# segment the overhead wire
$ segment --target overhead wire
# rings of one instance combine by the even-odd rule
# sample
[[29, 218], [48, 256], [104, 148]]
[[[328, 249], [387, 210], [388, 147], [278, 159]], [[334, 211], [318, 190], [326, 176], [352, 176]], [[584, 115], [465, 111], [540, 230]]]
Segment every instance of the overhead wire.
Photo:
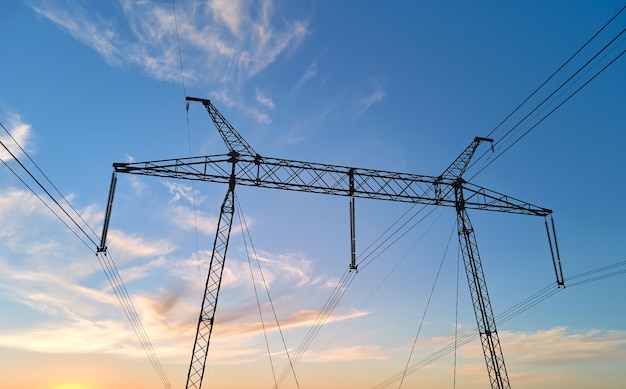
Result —
[[[54, 214], [72, 233], [76, 237], [90, 250], [94, 253], [93, 246], [89, 245], [79, 234], [78, 232], [73, 229], [63, 217], [56, 212], [51, 206], [48, 202], [47, 202], [21, 177], [19, 175], [4, 159], [1, 159], [6, 168], [13, 174], [14, 174], [19, 181], [39, 200], [44, 204], [44, 206]], [[1, 140], [0, 142], [6, 150], [6, 146]]]
[[[182, 52], [179, 33], [175, 0], [172, 0], [173, 15], [176, 39], [178, 51], [180, 72], [184, 98], [187, 98], [187, 91], [184, 70]], [[196, 249], [196, 254], [198, 262], [198, 276], [201, 277], [201, 267], [199, 235], [198, 226], [196, 193], [195, 186], [195, 182], [191, 180], [191, 187], [192, 191], [191, 195], [194, 221], [194, 226]], [[190, 125], [189, 116], [189, 104], [186, 100], [185, 104], [187, 137], [188, 143], [188, 151], [189, 157], [192, 157], [192, 146]]]
[[409, 355], [407, 359], [406, 365], [399, 383], [399, 388], [401, 388], [403, 384], [412, 356], [415, 350], [415, 347], [424, 323], [426, 316], [429, 307], [442, 269], [454, 232], [455, 226], [453, 226], [443, 255], [441, 260], [430, 292], [415, 336], [412, 345]]
[[[246, 234], [244, 232], [244, 243], [246, 255], [252, 281], [256, 301], [260, 319], [261, 321], [264, 337], [267, 352], [270, 363], [274, 385], [277, 387], [276, 375], [271, 351], [267, 334], [267, 331], [259, 297], [259, 294], [257, 290], [256, 281], [253, 270], [248, 247], [247, 246], [247, 242], [245, 238]], [[240, 222], [243, 225], [241, 220], [241, 216], [239, 216]], [[244, 229], [247, 231], [247, 225]]]
[[[331, 314], [354, 279], [356, 272], [352, 272], [347, 267], [340, 279], [336, 284], [331, 294], [318, 314], [316, 318], [293, 355], [292, 362], [294, 366], [299, 362], [323, 326], [327, 321]], [[278, 380], [279, 387], [290, 374], [289, 366], [286, 366], [281, 373]]]
[[[618, 39], [626, 30], [624, 29], [612, 39], [554, 91], [519, 121], [499, 140], [494, 143], [498, 145], [505, 140], [530, 117], [534, 120], [544, 108], [545, 104], [563, 88], [570, 89], [572, 85], [566, 85], [580, 73], [583, 73], [578, 77], [578, 81], [590, 70], [582, 71], [587, 67]], [[517, 143], [585, 87], [620, 58], [626, 51], [623, 50], [580, 86], [576, 89], [522, 133], [493, 158], [492, 158], [475, 173], [472, 178], [479, 174], [487, 167]], [[506, 122], [577, 55], [611, 23], [626, 7], [626, 5], [616, 14], [564, 63], [492, 130], [487, 136], [490, 136]], [[499, 320], [505, 321], [557, 293], [561, 289], [543, 290], [532, 296], [513, 309], [507, 312]], [[626, 273], [626, 269], [603, 275], [569, 284], [570, 287], [619, 274]], [[455, 327], [455, 367], [454, 387], [456, 387], [456, 350], [458, 343], [457, 331]], [[407, 370], [395, 376], [393, 382], [400, 380], [401, 386]], [[473, 161], [470, 167], [476, 165], [487, 154], [486, 152]], [[466, 337], [468, 342], [474, 337]], [[604, 57], [608, 56], [614, 47]], [[430, 363], [432, 359], [425, 361]]]
[[[50, 192], [28, 169], [5, 144], [6, 143], [0, 141], [3, 147], [11, 157], [26, 173], [46, 195], [73, 223], [86, 238], [95, 246], [97, 246], [97, 240], [95, 240], [85, 231], [85, 227], [76, 222], [69, 213]], [[2, 123], [0, 123], [3, 129], [18, 146], [21, 151], [26, 155], [31, 162], [34, 162], [13, 136], [10, 133]], [[35, 164], [34, 164], [39, 172], [42, 170]], [[77, 211], [72, 207], [71, 209], [75, 212]], [[17, 176], [17, 175], [12, 169], [11, 171]], [[63, 196], [66, 202], [68, 202], [66, 198]], [[89, 229], [93, 234], [93, 229]], [[4, 165], [8, 167], [6, 163]], [[58, 217], [58, 214], [54, 214]], [[84, 222], [84, 219], [80, 219]], [[20, 179], [23, 183], [25, 182]], [[29, 187], [31, 191], [33, 190]], [[54, 186], [55, 190], [56, 186]]]
[[[407, 249], [404, 255], [399, 258], [387, 273], [375, 287], [371, 289], [369, 294], [359, 306], [359, 309], [363, 309], [380, 289], [385, 285], [392, 275], [404, 262], [425, 237], [430, 230], [436, 223], [444, 213], [443, 209], [440, 213], [415, 241], [411, 247]], [[343, 331], [348, 324], [349, 320], [344, 322], [343, 324], [330, 339], [328, 342], [329, 343]], [[382, 255], [381, 251], [376, 257], [371, 259], [370, 263]], [[390, 232], [389, 228], [385, 231]], [[415, 227], [417, 224], [411, 227], [411, 228]]]
[[457, 365], [458, 334], [459, 303], [459, 291], [460, 279], [459, 281], [460, 272], [461, 250], [460, 245], [457, 250], [456, 280], [455, 301], [455, 319], [454, 342], [454, 353], [453, 376], [453, 388], [456, 389]]
[[[581, 87], [579, 88], [564, 101], [560, 104], [547, 115], [545, 116], [537, 123], [523, 134], [496, 157], [496, 159], [526, 135], [540, 123], [557, 109], [585, 86], [599, 74], [603, 71], [615, 61], [620, 57], [617, 57], [612, 61], [593, 77], [589, 80]], [[344, 293], [337, 293], [333, 292], [327, 303], [322, 311], [320, 313], [319, 320], [315, 322], [321, 325], [325, 321], [324, 317], [328, 317], [332, 311], [333, 307], [337, 304], [343, 294]], [[337, 290], [345, 290], [344, 287], [345, 286], [352, 282], [353, 277], [345, 277], [346, 275], [355, 274], [347, 271], [342, 277], [340, 281], [337, 285], [342, 287]], [[183, 88], [185, 88], [184, 83], [184, 74], [182, 66], [182, 55], [180, 49], [180, 43], [178, 35], [178, 30], [176, 25], [177, 36], [179, 48], [179, 53], [181, 65], [181, 74], [183, 78]], [[534, 92], [517, 108], [519, 108], [524, 104], [546, 83], [552, 78], [552, 76]], [[305, 344], [308, 343], [308, 339], [315, 336], [315, 335], [319, 329], [314, 329], [310, 334], [305, 337]], [[377, 248], [381, 248], [390, 238], [388, 238], [377, 246]], [[371, 259], [367, 262], [363, 263], [362, 268], [370, 264], [373, 259]], [[511, 115], [518, 110], [516, 109], [513, 113], [506, 118], [503, 122], [507, 120]], [[504, 136], [506, 137], [510, 134], [512, 130], [511, 130]], [[393, 244], [396, 240], [390, 243], [387, 248]], [[557, 73], [561, 68], [559, 68], [553, 75]], [[174, 11], [175, 9], [174, 0], [173, 2]], [[480, 173], [486, 166], [478, 172]], [[498, 125], [494, 131], [499, 127]], [[400, 228], [396, 230], [397, 232]], [[534, 112], [533, 110], [531, 114]]]
[[494, 132], [496, 131], [536, 94], [566, 66], [606, 28], [609, 24], [613, 22], [626, 7], [626, 5], [612, 17], [594, 34], [573, 54], [562, 64], [543, 82], [528, 96], [510, 113], [493, 129], [487, 135], [487, 137], [491, 137]]
[[[567, 288], [555, 288], [552, 282], [523, 300], [499, 314], [495, 318], [497, 323], [501, 324], [506, 322], [553, 296], [559, 293], [561, 293], [574, 287], [623, 274], [626, 274], [626, 260], [616, 263], [568, 277], [568, 279], [576, 279], [583, 278], [580, 281], [568, 284]], [[433, 363], [459, 348], [475, 340], [478, 333], [477, 329], [466, 332], [458, 338], [455, 335], [455, 340], [420, 360], [409, 367], [406, 374], [412, 374], [425, 367]], [[372, 389], [382, 389], [400, 380], [404, 372], [401, 371], [373, 386]], [[591, 276], [602, 272], [603, 274], [591, 277]], [[617, 269], [610, 272], [607, 270]]]
[[[95, 232], [90, 226], [84, 219], [80, 213], [74, 208], [67, 198], [41, 169], [38, 164], [34, 161], [22, 146], [4, 126], [1, 122], [0, 124], [3, 129], [14, 143], [36, 169], [40, 173], [56, 192], [64, 200], [65, 204], [69, 206], [71, 210], [80, 220], [91, 233], [97, 236]], [[16, 161], [17, 163], [17, 159], [12, 155]]]
[[586, 86], [594, 79], [611, 65], [624, 54], [626, 53], [626, 50], [624, 50], [609, 63], [605, 66], [592, 77], [588, 80], [554, 108], [545, 115], [538, 121], [529, 128], [521, 135], [517, 138], [502, 151], [498, 154], [475, 173], [473, 177], [481, 172], [490, 165], [503, 154], [516, 144], [533, 130], [547, 118], [568, 101], [576, 94], [582, 90]]
[[[623, 30], [608, 43], [555, 90], [511, 128], [495, 143], [499, 146], [510, 138], [521, 125], [529, 118], [533, 119], [546, 109], [549, 102], [561, 89], [566, 90], [572, 87], [569, 83], [578, 75], [587, 73], [588, 71], [583, 72], [587, 67], [615, 42], [624, 32]], [[481, 172], [523, 138], [585, 87], [599, 75], [608, 68], [624, 54], [625, 50], [616, 56], [591, 77], [571, 93], [546, 114], [538, 120], [508, 145], [499, 154], [484, 165], [472, 178]], [[489, 137], [498, 130], [551, 80], [559, 73], [612, 22], [626, 7], [624, 7], [598, 30], [595, 34], [521, 103], [499, 124], [489, 133]], [[380, 236], [381, 241], [375, 241], [367, 248], [373, 250], [366, 257], [361, 259], [360, 268], [361, 270], [372, 262], [378, 256], [374, 254], [378, 249], [384, 251], [409, 231], [403, 233], [391, 242], [392, 237], [399, 233], [410, 221], [407, 221], [388, 235], [383, 238], [400, 219], [399, 219]], [[341, 298], [342, 294], [333, 293], [324, 308], [333, 306], [334, 302]], [[470, 168], [480, 162], [488, 153], [484, 153], [470, 164]], [[314, 337], [319, 329], [310, 332], [309, 336]], [[415, 217], [424, 209], [422, 208], [411, 217]], [[321, 319], [319, 325], [323, 324], [325, 320]], [[531, 302], [528, 304], [535, 304], [539, 302]], [[307, 338], [307, 344], [311, 338]], [[414, 226], [420, 223], [419, 220]]]
[[[494, 146], [499, 145], [510, 137], [529, 118], [533, 119], [537, 117], [540, 112], [545, 109], [546, 104], [562, 89], [566, 90], [571, 88], [570, 82], [580, 74], [578, 79], [582, 78], [584, 74], [589, 72], [589, 70], [583, 71], [592, 63], [606, 50], [612, 46], [620, 37], [626, 29], [615, 36], [597, 52], [582, 66], [555, 90], [546, 97], [502, 136], [502, 138], [494, 142]], [[508, 145], [502, 151], [489, 161], [472, 176], [472, 178], [476, 176], [529, 133], [585, 87], [599, 75], [608, 68], [623, 55], [626, 49], [612, 59], [591, 77], [589, 78], [546, 114], [538, 120]], [[621, 9], [608, 21], [569, 58], [492, 130], [487, 136], [491, 136], [498, 130], [510, 119], [561, 71], [611, 23], [615, 20], [618, 16], [626, 7], [626, 6]], [[559, 290], [551, 292], [534, 300], [533, 299], [526, 301], [526, 305], [519, 308], [523, 310], [528, 309]], [[487, 155], [487, 151], [474, 160], [469, 166], [472, 167], [480, 162]], [[399, 378], [401, 386], [406, 370]], [[613, 48], [602, 58], [606, 58], [614, 48]], [[513, 315], [517, 313], [514, 311], [509, 314]]]
[[111, 255], [108, 250], [98, 253], [98, 258], [117, 298], [125, 313], [151, 364], [165, 388], [170, 389], [171, 385], [168, 378], [149, 338], [126, 287]]
[[[360, 260], [358, 265], [361, 270], [369, 265], [407, 234], [434, 213], [437, 208], [432, 206], [427, 213], [411, 225], [408, 226], [411, 221], [428, 208], [423, 204], [417, 211], [410, 215], [406, 212], [400, 216], [397, 220], [378, 237], [375, 242], [380, 241], [376, 246], [371, 245], [366, 248], [363, 253], [359, 256]], [[404, 222], [392, 231], [391, 227], [399, 223], [402, 218], [407, 218]], [[415, 204], [410, 207], [410, 210], [414, 209]], [[440, 214], [437, 219], [442, 215]]]
[[[1, 161], [31, 193], [44, 204], [61, 223], [67, 227], [73, 235], [77, 237], [97, 258], [121, 306], [150, 362], [158, 375], [165, 388], [172, 388], [134, 306], [121, 277], [108, 250], [102, 251], [98, 250], [97, 235], [76, 209], [72, 206], [68, 198], [62, 194], [58, 188], [36, 163], [2, 123], [0, 125], [36, 169], [63, 200], [60, 200], [35, 175], [1, 139], [0, 143], [5, 150], [18, 165], [52, 203], [47, 201], [29, 185], [23, 177], [4, 160]], [[67, 204], [68, 210], [62, 203]], [[57, 210], [53, 209], [53, 204]]]
[[295, 369], [295, 367], [292, 361], [276, 311], [273, 301], [269, 292], [269, 286], [264, 275], [255, 246], [254, 246], [249, 229], [246, 222], [245, 217], [242, 217], [241, 204], [240, 204], [237, 196], [235, 195], [240, 223], [243, 227], [244, 231], [244, 242], [245, 250], [248, 260], [259, 313], [261, 320], [272, 371], [275, 387], [278, 388], [275, 372], [268, 341], [265, 324], [263, 318], [261, 306], [257, 291], [255, 278], [251, 263], [249, 252], [247, 245], [247, 241], [249, 241], [267, 297], [270, 304], [276, 325], [280, 335], [284, 351], [288, 359], [288, 363], [295, 381], [297, 387], [300, 388]]
[[[406, 211], [394, 222], [371, 244], [359, 256], [361, 259], [357, 267], [361, 270], [372, 263], [401, 238], [421, 223], [434, 212], [436, 208], [431, 208], [422, 218], [408, 227], [409, 223], [422, 212], [427, 208], [423, 206], [416, 212], [409, 215], [409, 211], [414, 209], [413, 205]], [[305, 335], [294, 355], [294, 365], [298, 363], [304, 354], [309, 348], [321, 330], [357, 275], [357, 272], [353, 271], [348, 267], [339, 279], [313, 323]], [[386, 278], [372, 291], [366, 301], [367, 302], [383, 284], [391, 274], [416, 246], [439, 218], [443, 214], [443, 210], [422, 235], [407, 252], [390, 272]], [[286, 366], [280, 376], [278, 382], [280, 386], [289, 373], [288, 365]], [[399, 234], [401, 236], [389, 242], [393, 236]], [[401, 222], [401, 226], [391, 229]], [[404, 227], [406, 230], [401, 232]]]
[[[493, 149], [498, 151], [503, 148], [495, 157], [487, 159], [481, 167], [477, 165], [491, 154], [485, 151], [470, 164], [470, 168], [476, 166], [479, 170], [473, 174], [472, 178], [479, 174], [527, 135], [597, 77], [617, 61], [626, 51], [625, 50], [615, 56], [606, 64], [572, 93], [559, 102], [552, 98], [561, 96], [564, 92], [556, 95], [559, 91], [573, 88], [575, 84], [594, 67], [599, 66], [597, 59], [603, 60], [624, 41], [617, 41], [624, 33], [626, 29], [622, 29], [599, 50], [588, 59], [574, 72], [554, 90], [545, 97], [533, 108], [529, 111], [503, 135], [493, 143]], [[559, 74], [597, 38], [626, 9], [625, 5], [614, 15], [558, 68], [492, 130], [487, 136], [491, 137], [497, 132], [503, 129], [504, 124], [516, 114], [552, 80]], [[528, 123], [537, 118], [540, 112], [549, 109], [549, 104], [556, 104], [556, 106], [534, 123]], [[524, 132], [513, 140], [509, 139], [520, 130]], [[526, 125], [530, 126], [524, 131], [522, 127]], [[599, 55], [606, 51], [608, 52], [603, 56]]]

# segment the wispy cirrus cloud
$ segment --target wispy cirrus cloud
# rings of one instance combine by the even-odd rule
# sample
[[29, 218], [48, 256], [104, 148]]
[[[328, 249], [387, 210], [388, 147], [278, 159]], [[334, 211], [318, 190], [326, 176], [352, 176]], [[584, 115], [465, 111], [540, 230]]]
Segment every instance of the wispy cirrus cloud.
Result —
[[240, 0], [211, 0], [206, 2], [180, 5], [176, 8], [176, 15], [171, 4], [156, 4], [149, 2], [121, 1], [121, 12], [113, 6], [107, 14], [98, 13], [86, 3], [75, 1], [43, 1], [33, 0], [30, 5], [40, 15], [48, 19], [67, 31], [76, 39], [99, 53], [107, 63], [113, 66], [136, 65], [152, 77], [160, 80], [177, 81], [181, 78], [178, 45], [180, 41], [186, 80], [225, 83], [244, 81], [268, 67], [286, 50], [297, 47], [308, 34], [307, 22], [295, 19], [291, 20], [275, 16], [272, 0], [263, 0], [244, 3]]
[[316, 77], [318, 73], [317, 66], [317, 60], [314, 60], [305, 70], [305, 71], [296, 84], [294, 88], [294, 90], [298, 90], [306, 83], [310, 80]]
[[186, 185], [180, 182], [172, 181], [167, 180], [162, 182], [164, 186], [166, 186], [172, 196], [170, 203], [176, 202], [182, 199], [186, 200], [192, 205], [199, 205], [203, 203], [206, 198], [200, 195], [200, 192], [194, 189], [192, 185]]
[[268, 108], [273, 109], [275, 108], [275, 105], [273, 101], [264, 94], [258, 89], [256, 89], [256, 100], [262, 105]]
[[380, 86], [376, 86], [376, 88], [368, 94], [362, 97], [357, 100], [357, 109], [359, 116], [363, 114], [373, 105], [382, 101], [387, 95], [384, 89]]
[[204, 2], [181, 2], [174, 7], [168, 3], [140, 2], [129, 0], [119, 0], [119, 4], [100, 3], [96, 6], [78, 0], [29, 0], [29, 4], [36, 13], [54, 23], [67, 32], [75, 39], [95, 51], [111, 66], [123, 68], [137, 68], [148, 76], [161, 81], [178, 82], [184, 79], [187, 84], [222, 91], [212, 97], [230, 101], [229, 106], [234, 106], [261, 124], [271, 124], [271, 117], [263, 110], [274, 104], [268, 98], [252, 100], [241, 93], [243, 86], [253, 77], [268, 68], [282, 55], [299, 47], [306, 37], [310, 34], [307, 21], [275, 13], [273, 0], [208, 0]]

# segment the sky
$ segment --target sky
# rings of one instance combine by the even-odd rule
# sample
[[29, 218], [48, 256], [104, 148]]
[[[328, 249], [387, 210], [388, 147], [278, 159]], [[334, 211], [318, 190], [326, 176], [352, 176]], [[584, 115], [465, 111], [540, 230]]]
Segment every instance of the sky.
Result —
[[[19, 164], [23, 163], [50, 193], [61, 193], [98, 237], [102, 228], [113, 163], [225, 154], [226, 148], [202, 105], [192, 102], [186, 111], [185, 95], [210, 99], [249, 144], [263, 156], [434, 176], [440, 175], [477, 135], [494, 138], [494, 150], [481, 144], [465, 180], [553, 211], [566, 288], [557, 289], [544, 222], [540, 217], [470, 210], [511, 386], [517, 388], [620, 388], [626, 379], [626, 286], [624, 272], [626, 130], [626, 61], [623, 57], [626, 13], [622, 13], [560, 71], [554, 72], [623, 7], [618, 1], [426, 2], [219, 0], [132, 1], [20, 0], [0, 4], [0, 104], [1, 140], [12, 153], [0, 148], [0, 362], [0, 388], [58, 389], [151, 388], [164, 386], [141, 346], [88, 240], [62, 223], [68, 220]], [[203, 387], [236, 388], [273, 387], [285, 371], [280, 388], [485, 388], [489, 383], [458, 246], [455, 210], [357, 198], [355, 220], [357, 259], [361, 265], [337, 305], [291, 371], [287, 355], [295, 355], [350, 262], [349, 198], [240, 186]], [[171, 387], [184, 388], [219, 213], [225, 185], [119, 174], [107, 245]], [[398, 219], [405, 223], [394, 236], [388, 232]]]

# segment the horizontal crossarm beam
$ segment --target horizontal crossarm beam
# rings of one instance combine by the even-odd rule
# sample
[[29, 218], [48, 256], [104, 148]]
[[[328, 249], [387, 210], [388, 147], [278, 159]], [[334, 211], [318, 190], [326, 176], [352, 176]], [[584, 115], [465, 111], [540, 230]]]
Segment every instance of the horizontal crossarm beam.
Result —
[[479, 186], [456, 179], [333, 165], [264, 157], [243, 155], [232, 152], [228, 154], [130, 163], [117, 163], [113, 165], [116, 172], [160, 177], [224, 183], [230, 183], [232, 163], [236, 162], [235, 177], [237, 185], [251, 186], [314, 193], [433, 205], [455, 207], [454, 186], [462, 186], [466, 194], [465, 201], [465, 208], [541, 216], [550, 215], [552, 211]]

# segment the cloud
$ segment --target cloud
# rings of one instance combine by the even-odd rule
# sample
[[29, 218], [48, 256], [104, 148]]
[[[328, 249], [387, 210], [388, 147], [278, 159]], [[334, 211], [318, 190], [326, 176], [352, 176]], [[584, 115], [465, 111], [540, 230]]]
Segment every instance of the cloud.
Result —
[[590, 329], [586, 330], [573, 330], [563, 326], [532, 332], [505, 332], [502, 337], [507, 350], [507, 356], [515, 358], [517, 364], [535, 367], [544, 367], [552, 365], [559, 365], [606, 361], [626, 361], [626, 331]]
[[316, 77], [318, 73], [317, 66], [317, 61], [313, 61], [306, 69], [304, 73], [301, 77], [296, 84], [294, 88], [296, 90], [300, 89], [307, 81]]
[[268, 114], [265, 113], [253, 108], [249, 108], [245, 111], [251, 116], [258, 122], [262, 124], [269, 124], [271, 123], [271, 119]]
[[[75, 239], [69, 229], [60, 222], [58, 217], [67, 222], [65, 215], [57, 210], [57, 217], [45, 205], [53, 209], [54, 204], [47, 203], [43, 197], [38, 198], [32, 192], [9, 187], [0, 191], [0, 239], [3, 249], [3, 254], [14, 263], [19, 261], [24, 266], [34, 266], [43, 267], [53, 272], [62, 269], [66, 272], [70, 270], [62, 266], [70, 266], [72, 261], [71, 252], [65, 248], [63, 243], [71, 239]], [[93, 223], [101, 220], [102, 215], [93, 206], [88, 206], [82, 209], [75, 208], [87, 223]], [[67, 200], [72, 200], [72, 194], [66, 196]], [[84, 242], [88, 244], [86, 238]]]
[[10, 151], [6, 151], [5, 147], [0, 146], [0, 159], [6, 162], [13, 159], [13, 156], [20, 158], [23, 153], [21, 149], [27, 150], [29, 145], [28, 143], [31, 135], [31, 125], [24, 122], [19, 114], [12, 112], [7, 114], [8, 118], [7, 123], [3, 123], [4, 128], [0, 131], [0, 140], [2, 143]]
[[110, 306], [118, 303], [114, 296], [93, 288], [83, 286], [79, 284], [78, 280], [92, 274], [99, 269], [97, 263], [94, 258], [89, 274], [78, 277], [69, 268], [62, 272], [43, 272], [39, 270], [29, 270], [19, 266], [12, 266], [7, 263], [0, 263], [2, 285], [0, 292], [3, 296], [52, 317], [75, 317], [99, 315], [105, 310], [104, 306]]
[[0, 336], [0, 346], [50, 353], [83, 353], [88, 352], [121, 350], [129, 351], [125, 344], [127, 330], [121, 322], [107, 320], [95, 321], [80, 319], [73, 319], [70, 325], [71, 330], [68, 331], [67, 323], [63, 324], [48, 324], [36, 328], [24, 330], [13, 334], [4, 332]]
[[268, 108], [272, 109], [276, 108], [274, 103], [271, 99], [267, 97], [258, 89], [256, 89], [256, 100], [262, 105]]
[[[204, 235], [211, 236], [215, 235], [216, 230], [219, 219], [218, 217], [211, 216], [201, 211], [191, 209], [191, 208], [183, 206], [175, 206], [170, 208], [168, 212], [172, 220], [176, 225], [185, 230], [192, 231], [196, 230]], [[231, 230], [231, 234], [235, 231], [238, 229]]]
[[[581, 329], [575, 330], [560, 326], [552, 328], [533, 331], [498, 331], [507, 365], [514, 366], [518, 380], [533, 378], [540, 371], [550, 370], [550, 376], [558, 375], [561, 371], [593, 363], [626, 362], [626, 331], [620, 330]], [[436, 355], [443, 356], [442, 350], [453, 351], [454, 338], [449, 336], [418, 339], [412, 363], [416, 368], [410, 367], [410, 371], [417, 371], [424, 367], [432, 365], [432, 356]], [[482, 346], [476, 333], [472, 341], [458, 350], [459, 368], [458, 374], [468, 376], [484, 376], [485, 369]], [[412, 340], [404, 345], [402, 353], [411, 347]], [[431, 360], [424, 365], [423, 360]]]
[[[221, 102], [225, 105], [230, 108], [235, 108], [244, 113], [244, 114], [253, 118], [258, 122], [262, 124], [271, 124], [271, 119], [269, 115], [252, 106], [244, 101], [231, 98], [229, 92], [225, 89], [218, 92], [212, 92], [211, 95], [212, 100]], [[274, 104], [268, 98], [265, 104], [269, 103]]]
[[238, 35], [240, 31], [240, 27], [243, 21], [242, 4], [242, 0], [210, 0], [208, 3], [213, 15], [214, 19], [225, 24], [234, 36]]
[[[226, 317], [222, 316], [222, 324], [219, 332], [220, 336], [237, 338], [243, 336], [251, 336], [263, 333], [263, 331], [273, 332], [278, 330], [278, 324], [274, 321], [270, 321], [263, 323], [256, 321], [248, 323], [240, 323], [245, 318], [241, 316], [231, 317]], [[301, 310], [292, 313], [285, 317], [280, 319], [280, 326], [281, 330], [291, 329], [305, 327], [310, 327], [317, 322], [320, 312], [312, 310]], [[343, 321], [365, 316], [370, 312], [359, 310], [352, 310], [342, 313], [334, 313], [328, 316], [325, 322], [326, 324]], [[254, 312], [250, 317], [256, 316], [258, 320], [258, 312]]]
[[166, 186], [173, 197], [170, 201], [170, 203], [176, 202], [181, 199], [185, 199], [192, 205], [199, 205], [203, 203], [206, 197], [200, 196], [198, 191], [194, 190], [192, 185], [186, 185], [182, 183], [178, 182], [172, 181], [167, 180], [162, 182], [164, 186]]
[[[54, 217], [28, 192], [6, 189], [0, 193], [0, 216], [5, 223], [0, 224], [0, 297], [37, 313], [45, 320], [33, 320], [22, 326], [7, 329], [0, 334], [0, 347], [59, 353], [114, 353], [125, 358], [143, 358], [144, 354], [92, 254], [76, 243], [72, 235], [58, 228]], [[155, 241], [113, 230], [111, 242], [128, 249], [122, 254], [127, 258], [146, 258], [143, 262], [118, 262], [119, 270], [125, 280], [137, 311], [160, 357], [169, 361], [187, 360], [189, 343], [194, 334], [210, 251], [198, 252], [199, 258], [178, 257], [174, 246], [165, 241]], [[524, 378], [541, 368], [557, 372], [591, 363], [623, 363], [626, 359], [626, 332], [621, 330], [575, 329], [557, 327], [532, 331], [500, 331], [506, 359]], [[225, 351], [214, 361], [218, 364], [240, 364], [263, 357], [263, 324], [259, 318], [246, 261], [239, 260], [243, 252], [233, 247], [225, 270], [221, 303], [211, 347]], [[319, 314], [320, 293], [336, 281], [328, 276], [315, 274], [314, 263], [301, 254], [261, 252], [257, 255], [276, 305], [282, 330], [295, 331], [311, 327]], [[393, 354], [383, 345], [372, 342], [307, 352], [302, 359], [317, 364], [370, 360], [379, 361], [393, 358]], [[485, 374], [480, 343], [477, 339], [458, 353], [463, 360], [459, 374]], [[452, 336], [419, 339], [417, 352], [429, 354], [452, 342]], [[347, 307], [333, 312], [326, 322], [337, 323], [368, 316], [368, 311]], [[267, 333], [277, 335], [278, 325], [270, 318], [268, 301], [261, 300]], [[407, 341], [400, 352], [405, 353], [410, 346]], [[256, 282], [261, 286], [261, 279], [256, 269]], [[159, 282], [141, 282], [148, 277]]]
[[357, 108], [359, 112], [359, 116], [366, 112], [371, 106], [383, 100], [386, 96], [386, 92], [378, 86], [374, 91], [369, 94], [358, 100], [357, 104], [358, 106]]
[[[136, 195], [140, 196], [144, 193], [146, 189], [146, 185], [140, 180], [138, 176], [130, 174], [128, 175], [124, 175], [126, 180], [129, 182], [131, 187]], [[135, 157], [129, 156], [131, 155], [126, 155], [126, 162], [131, 163], [132, 163], [136, 162], [134, 158]]]
[[55, 7], [55, 2], [41, 2], [41, 6], [34, 5], [33, 8], [38, 14], [48, 19], [58, 25], [69, 33], [77, 40], [87, 45], [99, 53], [108, 63], [118, 66], [122, 63], [121, 59], [123, 54], [115, 44], [120, 38], [111, 23], [101, 19], [98, 14], [96, 20], [90, 19], [92, 15], [85, 9], [75, 2], [68, 2], [66, 9], [60, 6]]
[[36, 12], [70, 33], [76, 39], [99, 53], [108, 64], [116, 66], [136, 65], [153, 78], [168, 81], [179, 81], [181, 76], [178, 43], [182, 54], [186, 79], [201, 82], [216, 82], [220, 83], [244, 81], [264, 70], [287, 50], [298, 47], [309, 32], [305, 21], [274, 16], [272, 0], [253, 1], [245, 4], [240, 0], [213, 0], [186, 7], [177, 7], [175, 16], [173, 7], [169, 4], [156, 4], [149, 2], [122, 1], [122, 14], [114, 8], [106, 16], [82, 2], [70, 1], [64, 2], [35, 0], [31, 6]]
[[177, 248], [172, 244], [166, 240], [150, 241], [139, 236], [126, 234], [119, 230], [110, 230], [108, 234], [108, 246], [114, 254], [124, 260], [129, 260], [167, 254], [171, 253]]
[[[271, 253], [261, 250], [255, 250], [253, 260], [259, 263], [253, 263], [254, 271], [257, 273], [260, 266], [264, 275], [256, 274], [255, 278], [262, 288], [262, 279], [271, 287], [274, 282], [280, 281], [282, 285], [279, 286], [292, 290], [319, 283], [318, 279], [311, 276], [313, 271], [313, 262], [300, 253]], [[233, 266], [229, 273], [225, 274], [225, 282], [233, 284], [239, 284], [239, 279], [250, 280], [250, 271], [247, 263], [240, 261], [237, 267]], [[236, 254], [239, 255], [249, 255], [242, 252]]]

